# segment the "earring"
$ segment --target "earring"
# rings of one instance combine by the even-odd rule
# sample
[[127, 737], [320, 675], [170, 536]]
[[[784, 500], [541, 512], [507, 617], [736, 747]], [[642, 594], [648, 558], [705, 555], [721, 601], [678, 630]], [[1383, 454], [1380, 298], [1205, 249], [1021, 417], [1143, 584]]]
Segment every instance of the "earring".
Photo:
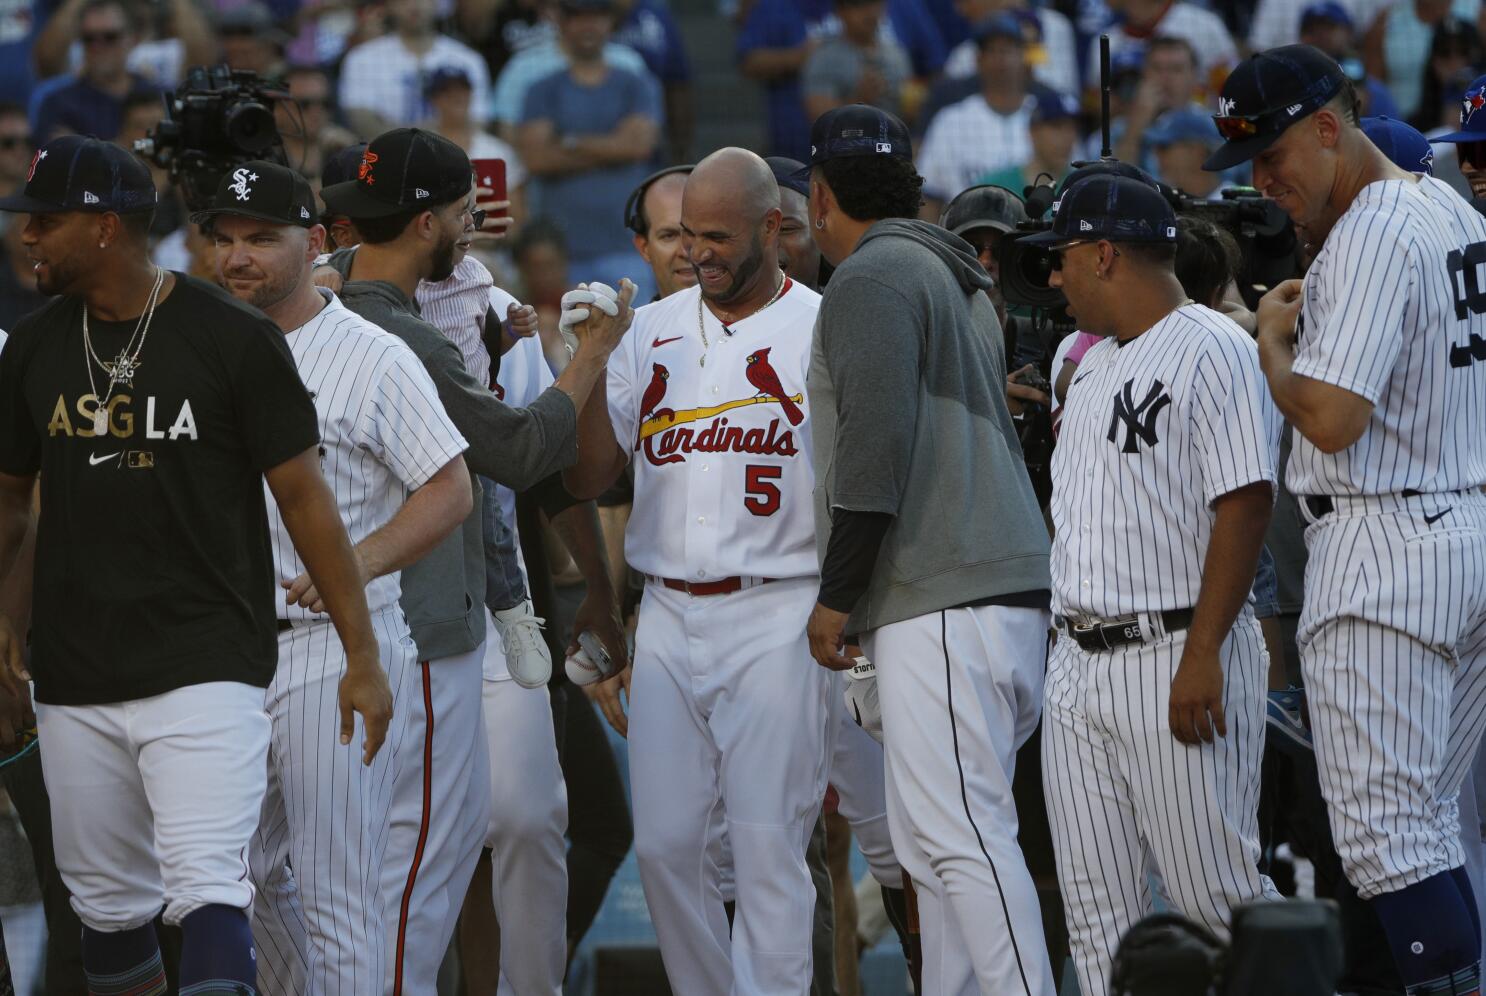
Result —
[[823, 217], [818, 217], [814, 223], [814, 227], [818, 230], [823, 230], [824, 226], [824, 222]]
[[100, 241], [98, 245], [99, 249], [104, 249], [106, 248], [106, 244], [104, 242]]

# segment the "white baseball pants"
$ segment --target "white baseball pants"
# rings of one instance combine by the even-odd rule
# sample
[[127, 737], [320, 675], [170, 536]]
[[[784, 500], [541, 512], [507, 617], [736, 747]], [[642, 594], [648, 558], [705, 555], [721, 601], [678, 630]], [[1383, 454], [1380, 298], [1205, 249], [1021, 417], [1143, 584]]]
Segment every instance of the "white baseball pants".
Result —
[[951, 996], [979, 992], [987, 996], [1052, 996], [1055, 992], [1036, 889], [1017, 842], [1018, 821], [1011, 788], [1016, 751], [1037, 726], [1041, 702], [1049, 614], [1035, 609], [988, 606], [945, 610], [883, 626], [863, 636], [862, 649], [876, 665], [883, 718], [887, 812], [895, 854], [916, 885], [922, 938], [924, 996]]
[[179, 688], [157, 696], [118, 704], [83, 706], [36, 705], [43, 771], [50, 799], [56, 861], [79, 918], [87, 926], [105, 933], [132, 929], [152, 920], [165, 907], [164, 921], [173, 925], [201, 906], [217, 904], [248, 910], [255, 894], [248, 877], [247, 847], [258, 822], [265, 789], [270, 720], [263, 709], [263, 689], [237, 682], [212, 682]]
[[[814, 578], [776, 581], [727, 595], [695, 597], [651, 583], [640, 608], [632, 686], [629, 749], [638, 866], [672, 990], [690, 996], [799, 996], [810, 988], [814, 890], [805, 860], [806, 844], [819, 812], [825, 785], [828, 676], [810, 657], [804, 629], [817, 592]], [[738, 909], [730, 937], [720, 893], [711, 818], [719, 799], [725, 802], [727, 834], [735, 862]]]
[[844, 676], [838, 673], [832, 675], [829, 697], [832, 738], [828, 781], [836, 790], [839, 799], [838, 812], [846, 820], [875, 880], [881, 885], [896, 889], [903, 888], [902, 869], [894, 853], [887, 814], [883, 747], [851, 718], [844, 701]]

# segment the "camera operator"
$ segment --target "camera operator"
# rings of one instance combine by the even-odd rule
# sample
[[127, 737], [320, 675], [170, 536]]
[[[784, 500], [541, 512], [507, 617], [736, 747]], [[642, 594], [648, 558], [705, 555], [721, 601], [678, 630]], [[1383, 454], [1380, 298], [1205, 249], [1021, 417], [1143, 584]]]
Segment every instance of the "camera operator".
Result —
[[821, 303], [809, 380], [818, 486], [817, 541], [824, 554], [821, 590], [808, 627], [812, 653], [822, 665], [839, 671], [853, 666], [841, 648], [852, 635], [877, 666], [885, 736], [888, 816], [898, 858], [916, 886], [923, 932], [923, 991], [1052, 994], [1054, 990], [1036, 889], [1017, 841], [1010, 777], [1015, 752], [1037, 726], [1048, 616], [1047, 536], [1004, 399], [1004, 352], [985, 343], [997, 330], [988, 277], [964, 241], [935, 226], [915, 221], [923, 180], [914, 170], [909, 132], [899, 119], [869, 106], [852, 105], [824, 114], [812, 127], [811, 211], [816, 242], [835, 270]]

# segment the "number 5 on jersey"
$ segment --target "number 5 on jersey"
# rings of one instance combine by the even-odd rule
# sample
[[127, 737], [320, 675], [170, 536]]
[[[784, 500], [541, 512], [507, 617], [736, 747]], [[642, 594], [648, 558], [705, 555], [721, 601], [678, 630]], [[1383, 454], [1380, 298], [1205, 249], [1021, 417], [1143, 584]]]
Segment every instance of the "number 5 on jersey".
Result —
[[781, 508], [782, 496], [779, 488], [775, 482], [782, 477], [782, 468], [777, 466], [755, 465], [745, 465], [745, 508], [755, 516], [764, 517], [771, 516]]

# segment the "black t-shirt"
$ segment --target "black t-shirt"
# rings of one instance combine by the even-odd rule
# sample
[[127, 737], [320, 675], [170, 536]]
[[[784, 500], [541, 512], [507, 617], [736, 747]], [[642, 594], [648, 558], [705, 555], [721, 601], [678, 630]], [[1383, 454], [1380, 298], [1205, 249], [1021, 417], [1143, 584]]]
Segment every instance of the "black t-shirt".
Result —
[[[262, 473], [318, 443], [317, 417], [282, 332], [269, 319], [207, 283], [176, 273], [173, 291], [160, 303], [148, 331], [132, 385], [119, 384], [108, 404], [107, 436], [93, 436], [94, 409], [81, 329], [82, 301], [73, 297], [58, 298], [20, 322], [0, 356], [0, 472], [14, 475], [41, 474], [41, 507], [36, 550], [31, 669], [39, 702], [76, 705], [130, 701], [198, 683], [227, 680], [266, 687], [276, 666], [275, 581], [265, 510]], [[89, 321], [94, 348], [101, 359], [111, 361], [124, 347], [137, 322]], [[107, 395], [108, 376], [93, 365], [94, 384]]]

